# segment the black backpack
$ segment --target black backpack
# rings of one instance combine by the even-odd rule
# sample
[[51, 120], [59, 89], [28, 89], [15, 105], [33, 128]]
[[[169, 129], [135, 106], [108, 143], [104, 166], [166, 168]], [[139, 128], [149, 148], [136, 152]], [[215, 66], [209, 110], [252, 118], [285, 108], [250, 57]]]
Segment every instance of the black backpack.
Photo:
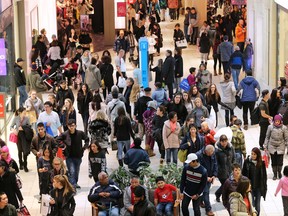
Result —
[[260, 111], [259, 106], [258, 104], [256, 108], [254, 108], [254, 110], [252, 112], [250, 117], [251, 121], [251, 125], [259, 124], [260, 120]]

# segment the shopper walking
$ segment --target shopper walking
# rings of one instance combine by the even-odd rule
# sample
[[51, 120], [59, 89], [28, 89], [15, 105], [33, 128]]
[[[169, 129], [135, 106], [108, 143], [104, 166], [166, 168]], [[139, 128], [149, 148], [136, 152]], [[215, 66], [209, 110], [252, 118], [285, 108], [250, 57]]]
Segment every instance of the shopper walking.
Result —
[[24, 60], [22, 58], [18, 58], [15, 64], [14, 65], [14, 78], [15, 84], [19, 92], [19, 107], [23, 106], [25, 102], [28, 97], [26, 90], [26, 80], [25, 73], [23, 69], [24, 64]]

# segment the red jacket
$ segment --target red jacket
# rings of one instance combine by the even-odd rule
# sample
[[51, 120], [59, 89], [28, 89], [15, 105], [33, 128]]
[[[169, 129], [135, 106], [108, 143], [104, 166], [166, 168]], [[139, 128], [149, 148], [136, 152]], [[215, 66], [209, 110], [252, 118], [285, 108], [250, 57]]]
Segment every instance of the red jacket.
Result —
[[205, 145], [205, 146], [210, 144], [214, 145], [216, 142], [215, 138], [214, 140], [214, 135], [217, 133], [213, 130], [207, 130], [209, 131], [205, 133], [201, 130], [203, 129], [199, 130], [199, 132], [203, 137], [204, 135]]

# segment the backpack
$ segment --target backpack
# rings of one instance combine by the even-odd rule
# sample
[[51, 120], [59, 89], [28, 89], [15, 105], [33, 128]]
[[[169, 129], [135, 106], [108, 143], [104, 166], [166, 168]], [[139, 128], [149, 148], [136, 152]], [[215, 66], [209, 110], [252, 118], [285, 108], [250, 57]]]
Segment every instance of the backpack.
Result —
[[259, 106], [258, 104], [256, 108], [254, 108], [254, 110], [252, 112], [250, 117], [251, 121], [251, 125], [259, 124], [260, 120], [260, 111]]
[[278, 113], [282, 115], [283, 123], [284, 125], [288, 125], [288, 104], [286, 103], [284, 105], [283, 103], [280, 107], [279, 106]]

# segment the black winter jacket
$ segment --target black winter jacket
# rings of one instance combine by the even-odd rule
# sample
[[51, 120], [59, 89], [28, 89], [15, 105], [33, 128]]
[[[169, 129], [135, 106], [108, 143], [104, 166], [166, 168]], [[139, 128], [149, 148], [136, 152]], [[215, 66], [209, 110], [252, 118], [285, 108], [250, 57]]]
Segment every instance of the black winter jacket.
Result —
[[179, 78], [183, 77], [183, 59], [181, 55], [176, 55], [174, 56], [175, 62], [175, 78]]
[[14, 65], [14, 79], [16, 87], [25, 86], [26, 84], [26, 80], [24, 71], [16, 62]]
[[82, 114], [89, 113], [89, 104], [92, 100], [93, 95], [92, 94], [90, 91], [86, 93], [86, 94], [85, 96], [82, 92], [78, 92], [77, 97], [77, 105], [79, 113]]
[[143, 123], [143, 114], [147, 109], [147, 105], [149, 101], [152, 101], [152, 98], [147, 96], [143, 96], [141, 97], [137, 100], [137, 101], [135, 105], [134, 114], [136, 116], [139, 123]]
[[165, 82], [165, 84], [169, 84], [174, 83], [174, 76], [175, 60], [172, 56], [168, 56], [165, 60], [162, 67], [162, 75]]
[[58, 197], [59, 197], [60, 190], [56, 189], [54, 189], [50, 191], [51, 198], [52, 197], [55, 201], [56, 203], [53, 205], [51, 205], [51, 214], [50, 212], [49, 216], [73, 216], [75, 209], [76, 205], [74, 197], [74, 192], [69, 192], [64, 196], [63, 197], [63, 201], [61, 206], [58, 206], [57, 202], [58, 198], [56, 197], [56, 190], [58, 190]]
[[111, 133], [111, 128], [109, 123], [107, 122], [109, 121], [99, 120], [95, 119], [97, 120], [92, 121], [89, 125], [89, 132], [91, 135], [91, 140], [95, 140], [99, 143], [102, 148], [107, 148], [108, 146], [108, 137]]
[[104, 79], [105, 85], [107, 88], [111, 88], [114, 84], [113, 75], [114, 68], [113, 68], [112, 64], [102, 64], [100, 67], [101, 79]]
[[155, 216], [156, 214], [156, 210], [154, 205], [146, 198], [145, 200], [137, 202], [134, 206], [133, 216]]
[[64, 104], [65, 99], [67, 98], [71, 99], [73, 105], [74, 101], [74, 96], [72, 90], [70, 88], [66, 89], [62, 89], [61, 86], [60, 86], [57, 92], [56, 97], [56, 102], [57, 102], [59, 107], [62, 108]]

